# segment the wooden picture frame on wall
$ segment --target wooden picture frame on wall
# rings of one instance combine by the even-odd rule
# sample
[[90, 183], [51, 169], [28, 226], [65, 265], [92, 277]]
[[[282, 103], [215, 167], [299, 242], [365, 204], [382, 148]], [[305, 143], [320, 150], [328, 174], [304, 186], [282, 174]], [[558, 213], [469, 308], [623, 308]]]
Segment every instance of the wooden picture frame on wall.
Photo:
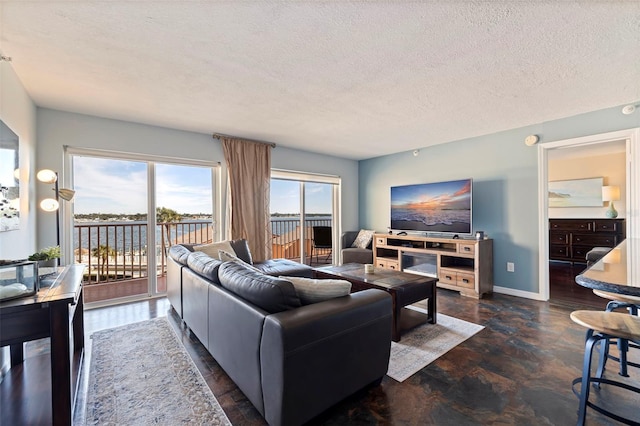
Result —
[[603, 207], [602, 193], [603, 177], [596, 178], [591, 178], [567, 180], [555, 181], [550, 181], [548, 185], [549, 207], [552, 208], [577, 207]]

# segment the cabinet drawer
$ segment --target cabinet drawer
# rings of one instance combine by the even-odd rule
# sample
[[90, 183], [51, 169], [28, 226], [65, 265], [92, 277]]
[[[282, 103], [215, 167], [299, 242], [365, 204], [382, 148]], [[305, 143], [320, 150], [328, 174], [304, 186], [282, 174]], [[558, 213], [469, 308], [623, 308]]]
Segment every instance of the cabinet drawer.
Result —
[[375, 265], [375, 267], [381, 268], [384, 269], [399, 270], [399, 265], [398, 261], [391, 259], [387, 259], [377, 258]]
[[595, 220], [595, 232], [607, 232], [616, 233], [621, 231], [619, 222], [608, 220]]
[[439, 274], [438, 278], [440, 282], [453, 285], [457, 285], [457, 272], [453, 271], [447, 269], [441, 268], [439, 272]]
[[568, 244], [569, 242], [569, 238], [570, 234], [568, 232], [564, 231], [550, 231], [550, 233], [549, 240], [550, 244]]
[[593, 231], [594, 223], [590, 220], [550, 220], [550, 230], [556, 230], [579, 231]]
[[569, 251], [569, 247], [565, 245], [553, 245], [552, 243], [549, 250], [549, 254], [551, 258], [569, 258], [570, 256]]
[[579, 234], [573, 234], [571, 240], [573, 245], [582, 245], [599, 246], [614, 247], [616, 244], [616, 237], [612, 235], [599, 235], [593, 234], [589, 235]]
[[579, 246], [575, 246], [573, 247], [572, 248], [572, 258], [577, 260], [579, 261], [586, 262], [586, 254], [593, 248], [590, 246], [583, 247]]
[[456, 285], [460, 287], [467, 288], [475, 288], [475, 279], [474, 275], [471, 274], [457, 273], [457, 278]]
[[458, 244], [457, 248], [457, 252], [463, 254], [475, 255], [475, 244]]
[[459, 287], [472, 289], [475, 288], [475, 278], [474, 274], [465, 273], [452, 270], [444, 268], [441, 268], [438, 278], [440, 282], [447, 284], [454, 285]]
[[376, 245], [386, 245], [387, 239], [382, 237], [376, 237], [375, 242]]

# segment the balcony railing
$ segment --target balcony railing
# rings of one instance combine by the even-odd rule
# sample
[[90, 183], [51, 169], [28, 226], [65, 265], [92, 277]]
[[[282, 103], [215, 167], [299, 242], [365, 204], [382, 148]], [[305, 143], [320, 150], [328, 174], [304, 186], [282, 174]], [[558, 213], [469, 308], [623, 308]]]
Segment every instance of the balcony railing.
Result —
[[[201, 244], [213, 242], [214, 231], [210, 221], [190, 221], [174, 223], [159, 223], [156, 228], [156, 247], [150, 252], [146, 244], [147, 225], [143, 222], [124, 222], [76, 223], [74, 227], [74, 262], [87, 264], [83, 281], [86, 289], [85, 296], [86, 302], [148, 293], [147, 268], [149, 255], [155, 256], [157, 264], [158, 292], [166, 292], [166, 284], [164, 279], [166, 272], [166, 251], [170, 245], [182, 243], [189, 244]], [[300, 261], [301, 229], [299, 219], [283, 219], [275, 218], [271, 220], [273, 258], [284, 258]], [[331, 226], [331, 218], [305, 220], [305, 252], [308, 256], [311, 250], [313, 226]], [[102, 290], [101, 295], [91, 296], [92, 292], [97, 292], [99, 285], [118, 283], [118, 287], [110, 286], [100, 286]], [[332, 262], [329, 256], [327, 262]], [[325, 256], [331, 252], [327, 250]]]

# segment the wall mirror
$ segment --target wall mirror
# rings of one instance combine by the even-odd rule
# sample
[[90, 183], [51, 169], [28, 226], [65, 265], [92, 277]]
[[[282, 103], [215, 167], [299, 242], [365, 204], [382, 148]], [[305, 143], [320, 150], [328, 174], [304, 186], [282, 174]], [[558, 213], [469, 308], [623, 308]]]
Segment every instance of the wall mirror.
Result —
[[0, 232], [14, 230], [19, 228], [19, 145], [18, 136], [0, 119]]

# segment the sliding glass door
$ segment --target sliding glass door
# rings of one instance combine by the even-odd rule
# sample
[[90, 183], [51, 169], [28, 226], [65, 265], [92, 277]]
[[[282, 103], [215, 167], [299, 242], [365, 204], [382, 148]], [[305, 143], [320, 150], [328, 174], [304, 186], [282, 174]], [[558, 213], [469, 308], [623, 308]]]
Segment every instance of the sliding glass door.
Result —
[[215, 205], [217, 168], [207, 164], [177, 164], [158, 157], [114, 155], [103, 154], [99, 156], [89, 151], [72, 149], [69, 156], [72, 172], [72, 185], [76, 192], [68, 228], [74, 262], [87, 265], [84, 279], [85, 291], [85, 302], [105, 304], [161, 295], [167, 291], [165, 279], [167, 252], [171, 245], [179, 243], [197, 244], [215, 241], [221, 206]]
[[340, 234], [339, 223], [339, 202], [340, 178], [333, 176], [315, 175], [289, 171], [273, 170], [272, 174], [270, 200], [273, 258], [286, 258], [313, 265], [333, 263], [338, 260], [337, 241]]
[[193, 244], [210, 243], [214, 241], [215, 229], [214, 225], [213, 186], [215, 176], [210, 167], [203, 167], [161, 163], [156, 163], [155, 168], [155, 175], [156, 245], [156, 258], [159, 262], [156, 269], [157, 279], [157, 293], [166, 293], [166, 284], [165, 279], [167, 250], [171, 245], [180, 243]]

